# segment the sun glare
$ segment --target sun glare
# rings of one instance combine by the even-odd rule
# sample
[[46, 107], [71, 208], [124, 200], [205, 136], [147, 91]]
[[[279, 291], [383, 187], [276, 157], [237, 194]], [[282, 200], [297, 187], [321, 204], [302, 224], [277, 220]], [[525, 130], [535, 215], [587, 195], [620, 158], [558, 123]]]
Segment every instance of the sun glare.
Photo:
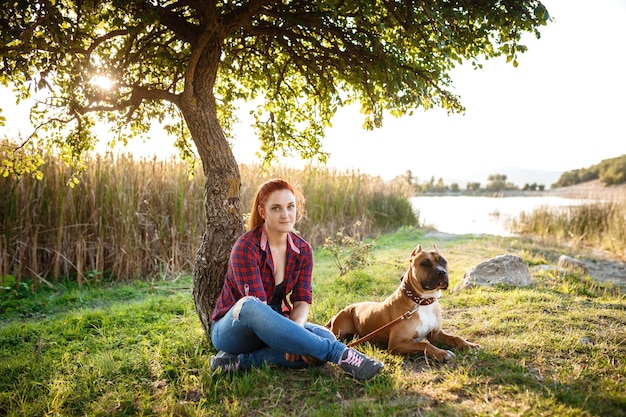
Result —
[[94, 86], [98, 87], [103, 90], [109, 90], [112, 88], [113, 84], [112, 80], [109, 78], [105, 76], [101, 75], [98, 75], [91, 78], [90, 84]]

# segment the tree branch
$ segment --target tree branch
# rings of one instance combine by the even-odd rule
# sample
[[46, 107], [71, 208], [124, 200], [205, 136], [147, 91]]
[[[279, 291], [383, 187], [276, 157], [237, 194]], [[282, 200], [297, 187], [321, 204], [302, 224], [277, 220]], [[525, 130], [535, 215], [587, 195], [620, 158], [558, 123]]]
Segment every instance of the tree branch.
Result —
[[265, 6], [275, 3], [273, 1], [263, 0], [250, 0], [247, 4], [228, 14], [222, 21], [225, 33], [230, 33], [233, 31], [245, 26], [253, 19], [251, 18], [263, 10], [268, 11]]
[[117, 103], [91, 105], [78, 108], [77, 113], [82, 114], [93, 112], [117, 112], [128, 108], [137, 107], [142, 101], [149, 100], [163, 100], [168, 101], [178, 106], [180, 99], [178, 95], [164, 90], [156, 89], [151, 89], [141, 86], [132, 86], [130, 96], [128, 99], [118, 101]]
[[[154, 6], [153, 9], [159, 17], [159, 22], [164, 26], [176, 34], [176, 36], [185, 42], [193, 45], [197, 43], [202, 34], [200, 27], [197, 26], [189, 22], [182, 16], [172, 10], [179, 4], [175, 3], [167, 8]], [[203, 6], [197, 6], [200, 8]]]
[[[114, 37], [127, 35], [130, 31], [126, 29], [121, 29], [119, 30], [115, 30], [105, 34], [93, 40], [91, 44], [85, 52], [85, 54], [89, 56], [97, 47], [106, 41]], [[75, 50], [69, 50], [72, 52], [80, 52]]]

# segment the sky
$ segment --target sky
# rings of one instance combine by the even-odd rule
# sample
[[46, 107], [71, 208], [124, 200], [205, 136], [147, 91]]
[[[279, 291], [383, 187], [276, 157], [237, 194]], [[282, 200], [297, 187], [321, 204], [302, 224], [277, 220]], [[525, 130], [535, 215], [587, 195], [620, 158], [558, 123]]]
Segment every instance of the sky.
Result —
[[[480, 70], [473, 70], [470, 65], [459, 66], [452, 74], [454, 90], [467, 110], [463, 115], [449, 115], [441, 109], [417, 110], [414, 115], [400, 118], [386, 116], [381, 129], [364, 132], [358, 107], [344, 108], [337, 113], [323, 143], [323, 149], [331, 154], [327, 166], [344, 170], [353, 169], [390, 179], [411, 170], [419, 178], [466, 178], [472, 173], [509, 167], [562, 172], [591, 166], [603, 160], [626, 154], [626, 29], [626, 0], [543, 0], [554, 21], [541, 28], [541, 38], [537, 40], [531, 33], [523, 39], [529, 50], [518, 57], [519, 66], [515, 68], [503, 58], [487, 61]], [[243, 114], [242, 121], [237, 127], [233, 150], [238, 163], [258, 163], [255, 153], [259, 148], [259, 143]], [[175, 152], [169, 140], [164, 146], [152, 139], [145, 144], [137, 143], [131, 150], [145, 157], [159, 148], [161, 157]], [[16, 113], [12, 101], [0, 104], [9, 122], [5, 131], [24, 125]], [[291, 159], [279, 163], [298, 166], [303, 162]]]
[[536, 170], [565, 171], [591, 166], [605, 159], [626, 154], [626, 0], [544, 0], [545, 4], [554, 21], [542, 28], [539, 41], [532, 35], [525, 37], [529, 50], [520, 56], [517, 69], [501, 59], [487, 61], [480, 71], [466, 65], [452, 74], [456, 92], [467, 110], [464, 115], [449, 115], [441, 110], [418, 111], [414, 116], [397, 119], [386, 117], [382, 130], [371, 132], [361, 131], [358, 109], [343, 110], [338, 116], [325, 141], [325, 149], [332, 154], [328, 165], [355, 168], [387, 177], [393, 177], [409, 169], [420, 178], [439, 177], [463, 177], [472, 172], [511, 166]]

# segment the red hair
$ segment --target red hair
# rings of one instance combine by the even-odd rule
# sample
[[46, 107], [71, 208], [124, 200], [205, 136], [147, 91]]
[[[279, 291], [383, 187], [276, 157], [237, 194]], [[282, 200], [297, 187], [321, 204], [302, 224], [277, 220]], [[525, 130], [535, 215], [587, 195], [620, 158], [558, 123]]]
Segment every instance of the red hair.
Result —
[[296, 206], [298, 214], [297, 220], [299, 220], [304, 212], [304, 199], [303, 195], [284, 179], [276, 178], [267, 181], [260, 185], [253, 199], [250, 215], [248, 231], [265, 223], [259, 212], [259, 208], [265, 204], [273, 192], [283, 190], [289, 190], [296, 198]]

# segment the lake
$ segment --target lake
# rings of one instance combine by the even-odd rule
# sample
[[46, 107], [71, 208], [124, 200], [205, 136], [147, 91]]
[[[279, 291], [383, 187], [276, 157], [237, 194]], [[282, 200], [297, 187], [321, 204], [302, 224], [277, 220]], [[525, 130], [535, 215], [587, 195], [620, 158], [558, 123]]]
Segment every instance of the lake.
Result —
[[419, 221], [421, 226], [431, 226], [441, 232], [455, 234], [489, 234], [501, 236], [509, 236], [514, 235], [507, 229], [507, 222], [512, 219], [516, 219], [523, 212], [531, 212], [535, 209], [541, 207], [562, 208], [589, 203], [589, 200], [548, 196], [481, 197], [475, 196], [420, 196], [411, 198], [411, 202], [415, 210], [419, 215]]

